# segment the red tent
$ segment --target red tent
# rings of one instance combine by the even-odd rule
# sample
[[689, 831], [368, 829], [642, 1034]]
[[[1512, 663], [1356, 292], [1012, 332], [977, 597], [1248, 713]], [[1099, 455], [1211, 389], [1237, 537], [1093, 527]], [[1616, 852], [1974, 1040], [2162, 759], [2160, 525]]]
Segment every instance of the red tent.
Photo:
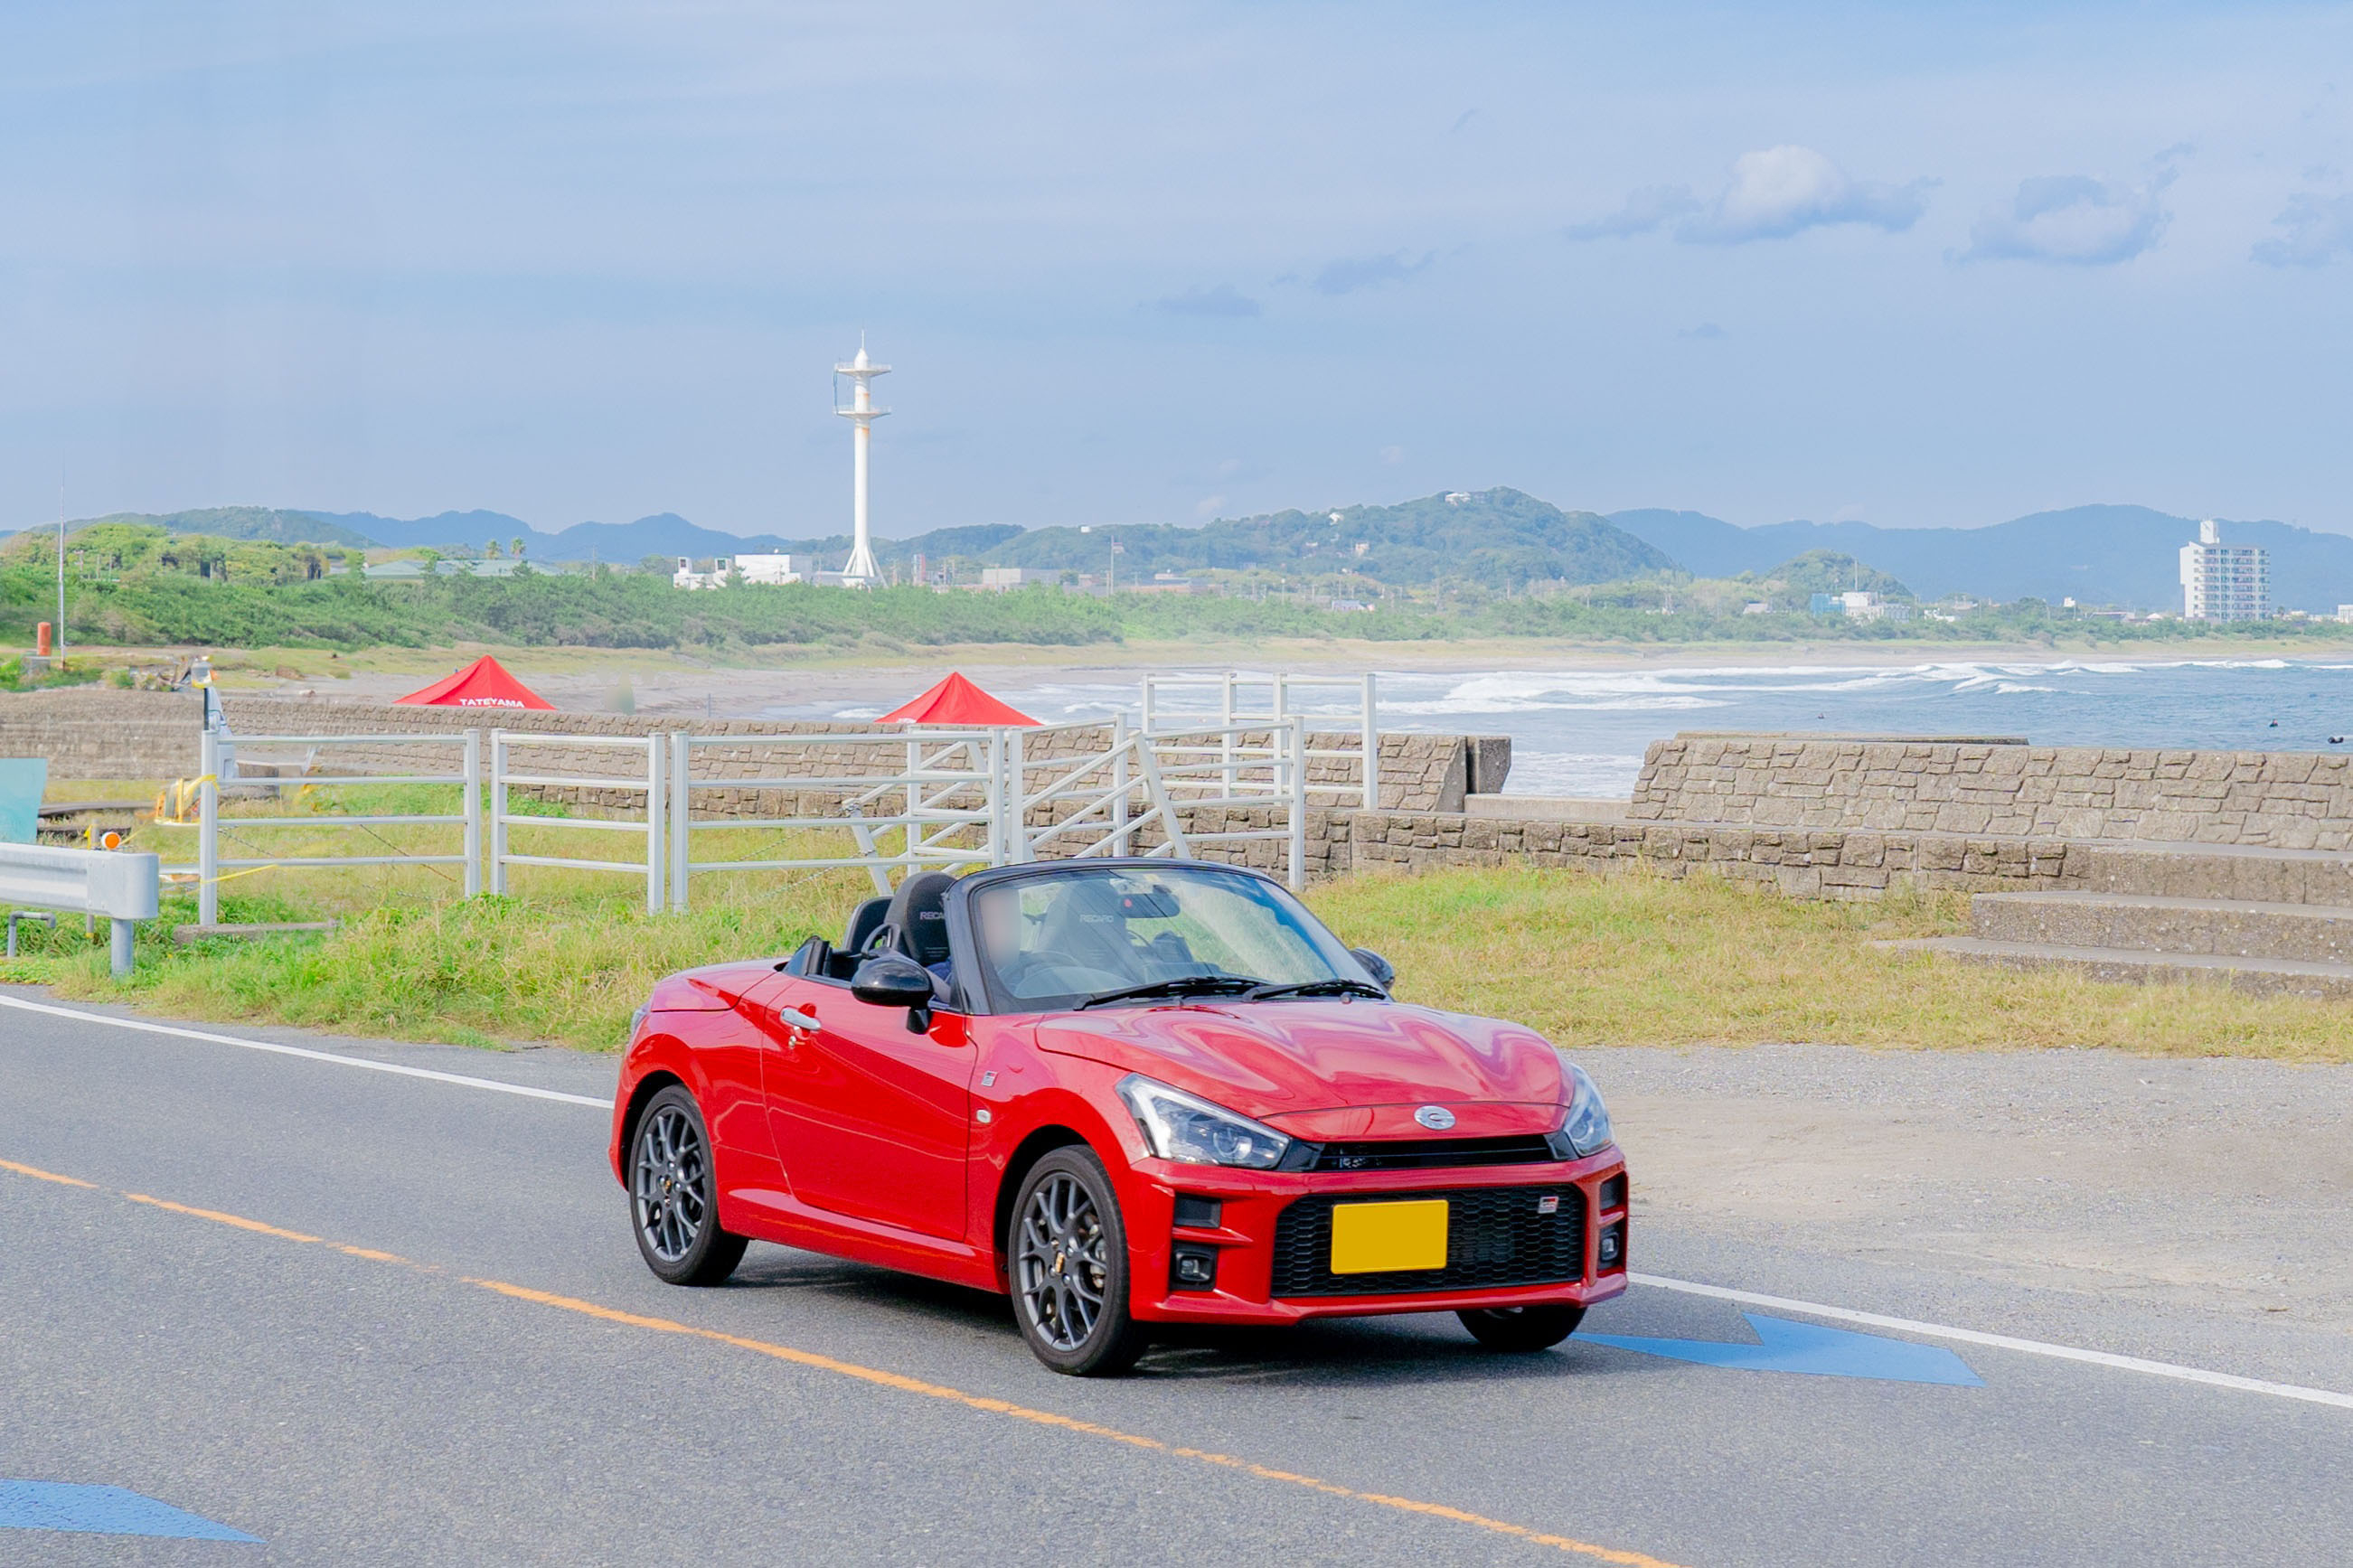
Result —
[[1040, 721], [1000, 701], [956, 672], [902, 706], [882, 717], [878, 722], [992, 726], [1037, 726]]
[[491, 657], [485, 656], [471, 665], [424, 689], [395, 700], [400, 704], [511, 709], [553, 710], [554, 705], [527, 689]]

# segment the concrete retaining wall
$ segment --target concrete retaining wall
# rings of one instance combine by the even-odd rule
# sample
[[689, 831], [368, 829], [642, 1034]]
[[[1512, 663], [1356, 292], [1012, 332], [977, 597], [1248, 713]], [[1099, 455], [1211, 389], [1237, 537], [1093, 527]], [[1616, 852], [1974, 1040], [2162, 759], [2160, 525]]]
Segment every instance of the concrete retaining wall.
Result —
[[1762, 827], [2206, 843], [2300, 849], [2353, 848], [2353, 758], [2342, 753], [2211, 752], [2031, 746], [2021, 742], [1853, 740], [1771, 735], [1722, 737], [1684, 735], [1651, 745], [1627, 816], [1639, 823], [1698, 822]]

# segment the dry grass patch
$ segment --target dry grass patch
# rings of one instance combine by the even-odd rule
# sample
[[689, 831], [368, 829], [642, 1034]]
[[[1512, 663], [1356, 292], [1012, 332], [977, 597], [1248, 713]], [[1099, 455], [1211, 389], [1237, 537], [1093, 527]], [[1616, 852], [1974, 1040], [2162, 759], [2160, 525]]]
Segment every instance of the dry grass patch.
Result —
[[1398, 964], [1401, 996], [1450, 1009], [1518, 1018], [1565, 1046], [1746, 1044], [1786, 1041], [1936, 1048], [2104, 1047], [2168, 1056], [2246, 1056], [2305, 1061], [2353, 1062], [2353, 1004], [2245, 994], [2214, 984], [2106, 984], [2058, 970], [2016, 971], [1874, 947], [1873, 939], [1952, 934], [1966, 926], [1966, 899], [1957, 895], [1893, 896], [1878, 903], [1807, 901], [1704, 875], [1678, 880], [1638, 872], [1605, 877], [1524, 869], [1464, 869], [1420, 875], [1350, 877], [1313, 892], [1309, 900], [1345, 940], [1378, 950]]

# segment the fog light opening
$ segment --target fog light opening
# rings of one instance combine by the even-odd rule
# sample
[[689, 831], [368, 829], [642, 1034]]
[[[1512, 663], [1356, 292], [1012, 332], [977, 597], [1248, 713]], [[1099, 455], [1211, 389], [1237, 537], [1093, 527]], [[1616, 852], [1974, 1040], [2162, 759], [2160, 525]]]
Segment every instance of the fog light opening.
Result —
[[1599, 1270], [1609, 1271], [1625, 1268], [1625, 1228], [1622, 1221], [1608, 1226], [1597, 1237], [1596, 1249], [1597, 1266]]
[[1178, 1246], [1174, 1252], [1172, 1265], [1172, 1287], [1180, 1290], [1207, 1290], [1215, 1289], [1217, 1263], [1217, 1248], [1191, 1246]]

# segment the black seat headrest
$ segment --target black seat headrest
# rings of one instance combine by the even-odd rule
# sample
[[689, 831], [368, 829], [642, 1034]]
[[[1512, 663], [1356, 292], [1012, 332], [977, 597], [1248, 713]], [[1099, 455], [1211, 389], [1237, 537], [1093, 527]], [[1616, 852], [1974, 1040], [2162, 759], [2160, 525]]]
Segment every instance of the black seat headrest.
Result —
[[950, 954], [944, 903], [955, 879], [945, 872], [925, 871], [908, 876], [892, 897], [885, 921], [899, 950], [925, 967], [945, 960]]
[[870, 899], [860, 903], [851, 915], [843, 940], [839, 945], [839, 951], [856, 953], [863, 952], [884, 923], [893, 901], [889, 896]]

